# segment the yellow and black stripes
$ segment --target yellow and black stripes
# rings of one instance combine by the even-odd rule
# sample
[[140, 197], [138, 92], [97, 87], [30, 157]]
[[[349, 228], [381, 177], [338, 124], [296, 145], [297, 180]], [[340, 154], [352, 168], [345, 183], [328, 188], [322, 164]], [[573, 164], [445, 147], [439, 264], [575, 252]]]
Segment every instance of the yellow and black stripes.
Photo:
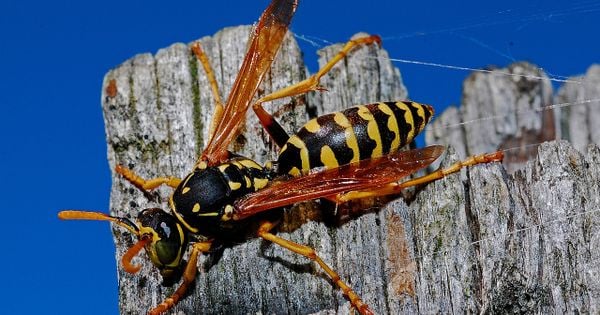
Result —
[[278, 160], [278, 173], [297, 176], [313, 168], [320, 167], [330, 168], [373, 157], [378, 157], [395, 151], [411, 142], [418, 133], [422, 131], [433, 115], [433, 110], [430, 106], [408, 101], [404, 102], [384, 102], [358, 106], [347, 109], [343, 111], [321, 116], [311, 120], [285, 143], [280, 152]]
[[231, 158], [227, 163], [212, 167], [200, 166], [185, 178], [174, 192], [170, 200], [170, 205], [179, 221], [189, 230], [194, 233], [201, 230], [208, 235], [220, 229], [219, 222], [229, 221], [233, 214], [232, 201], [263, 188], [267, 185], [270, 179], [268, 171], [252, 160], [238, 156]]
[[[276, 173], [297, 176], [315, 168], [322, 167], [330, 168], [394, 152], [411, 141], [420, 132], [429, 121], [433, 113], [431, 106], [410, 102], [384, 102], [354, 107], [338, 112], [318, 117], [309, 121], [283, 144], [277, 163]], [[174, 214], [184, 227], [192, 233], [202, 231], [203, 235], [214, 235], [223, 232], [231, 223], [234, 210], [232, 204], [236, 200], [265, 187], [274, 175], [273, 171], [263, 167], [251, 160], [240, 156], [232, 156], [227, 162], [216, 166], [209, 166], [205, 163], [198, 163], [195, 170], [184, 179], [174, 192], [169, 202]]]

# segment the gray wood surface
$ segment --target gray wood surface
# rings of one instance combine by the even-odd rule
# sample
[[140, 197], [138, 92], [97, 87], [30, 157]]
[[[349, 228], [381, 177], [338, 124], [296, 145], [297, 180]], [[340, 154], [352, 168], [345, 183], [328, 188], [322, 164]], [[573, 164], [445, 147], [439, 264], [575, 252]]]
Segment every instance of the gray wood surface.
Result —
[[[313, 247], [378, 314], [418, 313], [510, 312], [555, 313], [569, 312], [596, 313], [600, 311], [599, 213], [600, 209], [600, 151], [597, 146], [589, 146], [585, 157], [564, 141], [541, 146], [535, 160], [527, 163], [523, 170], [510, 175], [498, 164], [477, 166], [429, 185], [420, 190], [409, 206], [404, 199], [392, 200], [379, 210], [374, 206], [379, 202], [360, 204], [364, 216], [334, 224], [325, 219], [330, 208], [313, 203], [300, 204], [287, 211], [281, 236]], [[205, 143], [213, 102], [204, 72], [190, 53], [188, 45], [176, 44], [152, 54], [138, 55], [112, 70], [105, 77], [102, 96], [110, 166], [123, 163], [145, 178], [166, 175], [183, 176], [190, 171]], [[198, 266], [199, 274], [193, 290], [172, 312], [180, 314], [227, 314], [264, 313], [272, 314], [349, 313], [349, 304], [316, 266], [306, 259], [260, 240], [254, 239], [223, 251], [218, 255], [203, 256]], [[308, 119], [310, 114], [328, 112], [358, 104], [384, 100], [406, 99], [407, 95], [398, 70], [391, 64], [385, 51], [373, 46], [360, 48], [333, 70], [322, 82], [330, 91], [266, 105], [291, 133]], [[123, 314], [141, 314], [159, 303], [174, 290], [160, 286], [160, 276], [143, 253], [133, 261], [144, 266], [136, 275], [124, 273], [119, 266], [120, 309]], [[201, 40], [215, 70], [222, 97], [226, 97], [245, 53], [248, 27], [227, 28]], [[166, 202], [171, 190], [160, 188], [152, 201], [113, 173], [111, 214], [135, 217], [140, 209], [157, 206], [167, 210]], [[262, 94], [303, 79], [307, 74], [294, 39], [289, 35], [263, 87]], [[232, 146], [234, 150], [262, 162], [275, 158], [276, 150], [250, 112], [242, 134]], [[127, 232], [114, 228], [117, 263], [134, 240]], [[447, 164], [468, 152], [459, 148], [459, 155], [451, 148], [443, 163]], [[321, 64], [340, 48], [335, 46], [321, 50]]]
[[[569, 78], [570, 81], [565, 84], [559, 89], [555, 98], [555, 103], [561, 105], [560, 109], [560, 115], [557, 120], [559, 126], [560, 138], [569, 140], [577, 150], [584, 151], [586, 147], [589, 143], [600, 143], [600, 100], [600, 65], [596, 64], [589, 67], [585, 75]], [[575, 103], [575, 106], [561, 106], [568, 103]]]

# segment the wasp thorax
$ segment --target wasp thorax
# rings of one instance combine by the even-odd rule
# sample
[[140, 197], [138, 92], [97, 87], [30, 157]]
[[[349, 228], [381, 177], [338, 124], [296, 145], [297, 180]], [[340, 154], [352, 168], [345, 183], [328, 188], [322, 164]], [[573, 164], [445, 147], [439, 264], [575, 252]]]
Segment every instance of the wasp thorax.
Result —
[[268, 184], [270, 173], [254, 161], [237, 155], [224, 163], [215, 166], [199, 167], [183, 179], [170, 198], [169, 203], [175, 217], [187, 230], [196, 235], [201, 235], [209, 238], [222, 233], [233, 216], [233, 203], [240, 198], [263, 188]]
[[174, 271], [179, 269], [187, 243], [187, 237], [182, 227], [173, 216], [158, 208], [150, 208], [142, 211], [138, 216], [138, 223], [141, 237], [149, 237], [151, 240], [145, 248], [153, 264], [161, 270], [161, 274], [170, 276]]

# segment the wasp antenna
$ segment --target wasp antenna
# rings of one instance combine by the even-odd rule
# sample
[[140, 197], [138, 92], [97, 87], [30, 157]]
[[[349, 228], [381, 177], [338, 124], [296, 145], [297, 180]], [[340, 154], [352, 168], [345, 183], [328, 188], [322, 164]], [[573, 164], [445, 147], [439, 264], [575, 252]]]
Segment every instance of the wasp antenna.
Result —
[[122, 259], [122, 263], [123, 269], [127, 272], [132, 274], [136, 273], [141, 269], [141, 265], [132, 265], [132, 259], [152, 240], [147, 237], [142, 237], [139, 241], [129, 248], [127, 252], [123, 255]]
[[115, 223], [120, 226], [125, 228], [134, 234], [139, 236], [139, 230], [137, 226], [127, 218], [116, 217], [112, 216], [99, 212], [86, 211], [74, 210], [67, 210], [58, 212], [58, 217], [63, 220], [86, 220], [109, 221]]

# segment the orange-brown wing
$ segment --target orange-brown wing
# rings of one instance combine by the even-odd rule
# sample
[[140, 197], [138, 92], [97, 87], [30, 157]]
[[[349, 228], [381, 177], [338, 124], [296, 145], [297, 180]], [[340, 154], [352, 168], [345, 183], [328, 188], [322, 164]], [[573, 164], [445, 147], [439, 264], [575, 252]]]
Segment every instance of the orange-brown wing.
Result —
[[227, 159], [227, 147], [236, 135], [240, 125], [245, 119], [246, 113], [265, 74], [269, 69], [286, 33], [297, 4], [297, 0], [273, 0], [264, 12], [254, 29], [249, 40], [248, 50], [230, 94], [227, 100], [224, 112], [221, 120], [216, 127], [215, 132], [208, 145], [203, 152], [200, 159], [208, 162], [209, 165], [215, 165]]
[[331, 169], [313, 173], [285, 181], [277, 182], [265, 188], [236, 201], [234, 205], [234, 219], [240, 220], [266, 210], [284, 206], [303, 201], [326, 197], [332, 197], [338, 194], [351, 191], [364, 190], [384, 185], [409, 175], [425, 167], [434, 161], [442, 154], [444, 146], [434, 145], [425, 148], [399, 152], [378, 158], [365, 160]]

